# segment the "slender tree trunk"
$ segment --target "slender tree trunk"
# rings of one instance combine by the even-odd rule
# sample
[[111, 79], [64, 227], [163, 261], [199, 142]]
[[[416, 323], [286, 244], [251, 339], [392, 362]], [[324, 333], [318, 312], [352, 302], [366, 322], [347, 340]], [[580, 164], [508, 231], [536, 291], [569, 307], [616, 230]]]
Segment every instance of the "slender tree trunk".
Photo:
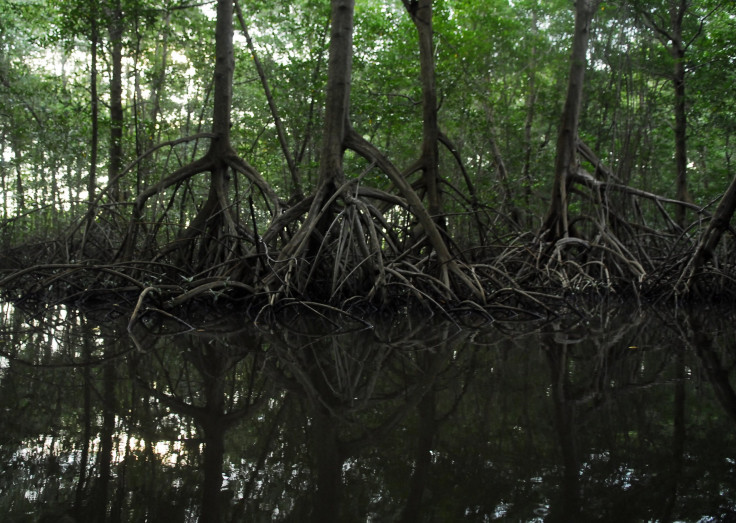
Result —
[[56, 161], [52, 171], [54, 174], [50, 176], [49, 184], [50, 186], [50, 200], [52, 204], [51, 217], [51, 223], [54, 230], [58, 229], [60, 215], [63, 208], [63, 204], [62, 199], [59, 193], [59, 187], [58, 178], [56, 173], [61, 172], [60, 166]]
[[[690, 201], [687, 176], [687, 123], [685, 91], [685, 65], [684, 60], [685, 50], [682, 38], [682, 17], [687, 6], [687, 1], [681, 0], [679, 8], [671, 6], [672, 39], [670, 51], [674, 61], [673, 78], [672, 76], [674, 90], [675, 140], [676, 192], [676, 199], [683, 201]], [[677, 205], [675, 212], [675, 220], [679, 227], [684, 227], [686, 210], [685, 206]]]
[[538, 28], [536, 11], [532, 10], [531, 33], [533, 41], [530, 51], [529, 70], [527, 84], [526, 114], [524, 130], [524, 139], [525, 143], [524, 162], [522, 172], [524, 187], [524, 201], [526, 209], [530, 209], [531, 191], [533, 184], [531, 176], [532, 150], [533, 150], [532, 137], [532, 128], [534, 120], [537, 94], [536, 89], [536, 39], [538, 32]]
[[279, 142], [291, 175], [293, 187], [292, 193], [295, 198], [299, 199], [303, 198], [303, 192], [298, 167], [292, 155], [287, 142], [285, 129], [279, 113], [264, 70], [259, 59], [249, 33], [239, 3], [235, 0], [235, 8], [241, 29], [246, 39], [247, 45], [252, 57], [264, 91], [272, 116], [276, 129]]
[[[232, 0], [218, 0], [215, 33], [215, 55], [213, 117], [212, 132], [214, 136], [208, 151], [200, 161], [195, 161], [184, 168], [185, 180], [201, 171], [210, 171], [210, 181], [207, 201], [191, 221], [190, 226], [179, 234], [177, 252], [180, 264], [194, 271], [200, 271], [217, 266], [227, 254], [221, 235], [223, 225], [228, 225], [231, 218], [228, 206], [229, 168], [226, 160], [235, 154], [230, 143], [231, 112], [233, 92], [232, 86], [234, 70], [233, 29], [234, 8]], [[192, 259], [191, 239], [201, 238], [198, 257]], [[235, 231], [230, 230], [229, 237], [236, 237]]]
[[232, 153], [230, 140], [231, 118], [231, 112], [233, 92], [232, 88], [234, 71], [233, 28], [233, 20], [234, 12], [232, 0], [218, 0], [217, 11], [215, 58], [213, 113], [213, 126], [212, 131], [215, 137], [212, 141], [207, 155], [215, 163], [211, 172], [209, 203], [213, 205], [215, 209], [221, 209], [226, 213], [226, 194], [229, 183], [227, 173], [228, 167], [224, 159]]
[[[686, 46], [683, 40], [683, 20], [691, 2], [687, 0], [668, 0], [670, 26], [666, 28], [659, 24], [653, 15], [646, 10], [641, 12], [673, 59], [673, 65], [672, 78], [674, 94], [674, 116], [676, 192], [676, 198], [681, 201], [690, 202], [687, 179], [687, 123], [685, 82], [686, 78], [685, 63], [685, 56]], [[684, 228], [686, 208], [678, 204], [675, 211], [675, 222], [679, 227]]]
[[16, 179], [16, 193], [15, 197], [16, 203], [16, 214], [21, 215], [25, 213], [25, 190], [22, 172], [22, 154], [20, 150], [21, 148], [20, 144], [18, 140], [14, 140], [13, 149], [15, 163]]
[[490, 106], [486, 106], [486, 111], [489, 129], [489, 144], [491, 148], [491, 152], [496, 169], [497, 176], [503, 195], [503, 204], [510, 207], [513, 203], [513, 197], [511, 189], [509, 185], [508, 176], [508, 172], [496, 138], [498, 133], [496, 128], [494, 115]]
[[577, 167], [576, 147], [578, 134], [578, 125], [583, 92], [586, 58], [591, 23], [597, 2], [593, 0], [578, 0], [576, 4], [575, 25], [566, 99], [563, 110], [557, 142], [553, 189], [551, 203], [540, 234], [547, 241], [554, 241], [569, 235], [569, 226], [567, 213], [569, 181], [571, 175], [575, 174]]
[[[108, 179], [117, 181], [117, 175], [120, 171], [122, 163], [123, 108], [122, 99], [122, 57], [123, 15], [120, 0], [115, 0], [108, 11], [109, 23], [108, 29], [111, 49], [111, 65], [112, 71], [110, 85], [110, 133]], [[112, 182], [110, 198], [114, 202], [119, 202], [121, 198], [119, 181]]]
[[428, 210], [434, 221], [440, 225], [444, 226], [444, 221], [439, 183], [439, 152], [438, 147], [439, 135], [433, 39], [433, 11], [432, 0], [422, 0], [414, 1], [404, 0], [404, 4], [418, 32], [420, 57], [420, 76], [422, 88], [422, 104], [423, 134], [421, 164], [423, 172], [423, 180], [428, 202]]
[[[8, 216], [8, 201], [7, 180], [6, 171], [2, 162], [0, 162], [0, 191], [2, 191], [2, 216], [3, 220], [7, 220]], [[4, 138], [0, 142], [0, 148], [5, 149]]]
[[99, 105], [97, 86], [97, 50], [99, 38], [97, 14], [97, 2], [90, 0], [90, 21], [91, 25], [90, 44], [91, 49], [90, 84], [91, 124], [90, 151], [90, 158], [87, 185], [88, 200], [87, 217], [80, 252], [84, 253], [87, 235], [91, 229], [95, 219], [97, 163], [98, 159], [99, 121], [98, 115]]
[[[168, 10], [164, 16], [164, 26], [162, 32], [161, 49], [160, 56], [161, 56], [158, 74], [153, 83], [152, 95], [150, 101], [151, 105], [149, 118], [154, 126], [157, 122], [161, 111], [161, 100], [166, 80], [166, 73], [168, 61], [168, 42], [170, 31], [171, 14]], [[153, 143], [153, 135], [149, 137], [151, 146]]]
[[[90, 42], [91, 48], [90, 87], [91, 121], [90, 160], [87, 188], [90, 210], [94, 203], [96, 184], [98, 151], [98, 123], [99, 125], [98, 110], [97, 74], [97, 50], [99, 37], [96, 7], [97, 2], [91, 2], [92, 6], [90, 17], [92, 26]], [[90, 212], [90, 221], [93, 216]]]
[[[312, 154], [312, 148], [307, 149], [307, 145], [312, 141], [312, 133], [315, 117], [316, 98], [313, 94], [310, 98], [309, 108], [307, 114], [306, 124], [303, 138], [295, 159], [297, 166], [301, 163], [307, 150]], [[316, 84], [319, 78], [323, 65], [325, 53], [323, 49], [328, 33], [330, 26], [330, 21], [328, 20], [323, 29], [320, 40], [316, 63], [311, 76], [310, 85]]]

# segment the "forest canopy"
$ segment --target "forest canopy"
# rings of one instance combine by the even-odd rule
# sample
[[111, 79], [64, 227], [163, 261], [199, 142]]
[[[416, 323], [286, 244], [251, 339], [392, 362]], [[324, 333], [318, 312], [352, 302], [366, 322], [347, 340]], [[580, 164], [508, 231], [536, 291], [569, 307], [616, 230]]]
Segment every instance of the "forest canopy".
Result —
[[732, 2], [709, 0], [564, 1], [508, 0], [418, 0], [178, 1], [118, 0], [6, 0], [0, 4], [0, 244], [0, 285], [9, 299], [61, 300], [83, 304], [92, 297], [126, 298], [131, 305], [154, 299], [170, 308], [203, 299], [249, 297], [273, 304], [281, 300], [309, 300], [342, 307], [356, 298], [382, 303], [397, 297], [411, 297], [438, 305], [543, 306], [546, 297], [578, 293], [614, 293], [638, 298], [735, 296], [735, 230], [730, 224], [736, 205], [736, 178], [731, 159], [736, 122], [736, 8]]

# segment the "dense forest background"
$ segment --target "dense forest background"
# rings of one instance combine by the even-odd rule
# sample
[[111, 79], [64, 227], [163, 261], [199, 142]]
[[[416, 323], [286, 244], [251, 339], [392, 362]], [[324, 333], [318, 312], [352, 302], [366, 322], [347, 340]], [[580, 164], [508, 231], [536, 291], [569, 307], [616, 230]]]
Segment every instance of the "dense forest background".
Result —
[[54, 287], [73, 297], [91, 289], [169, 294], [174, 303], [230, 292], [337, 302], [356, 295], [380, 298], [402, 292], [459, 302], [487, 303], [506, 294], [530, 298], [529, 289], [690, 292], [695, 282], [707, 280], [705, 291], [733, 287], [734, 230], [729, 225], [736, 200], [732, 156], [736, 119], [736, 5], [726, 1], [649, 0], [645, 1], [428, 0], [151, 2], [146, 0], [3, 0], [0, 4], [0, 145], [2, 285], [25, 295]]

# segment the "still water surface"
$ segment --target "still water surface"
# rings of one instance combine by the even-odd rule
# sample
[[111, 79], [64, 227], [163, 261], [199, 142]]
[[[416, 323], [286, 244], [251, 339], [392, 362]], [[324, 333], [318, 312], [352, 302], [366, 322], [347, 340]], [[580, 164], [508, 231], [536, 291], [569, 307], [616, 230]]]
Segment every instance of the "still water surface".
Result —
[[240, 315], [218, 315], [185, 321], [148, 315], [128, 333], [126, 316], [102, 309], [86, 315], [61, 307], [26, 312], [5, 304], [2, 309], [0, 340], [0, 512], [2, 521], [172, 521], [320, 521], [360, 522], [405, 521], [736, 521], [736, 311], [614, 311], [591, 318], [530, 322], [487, 322], [470, 316], [453, 322], [430, 315], [381, 317], [368, 322], [302, 307], [284, 308], [257, 325]]

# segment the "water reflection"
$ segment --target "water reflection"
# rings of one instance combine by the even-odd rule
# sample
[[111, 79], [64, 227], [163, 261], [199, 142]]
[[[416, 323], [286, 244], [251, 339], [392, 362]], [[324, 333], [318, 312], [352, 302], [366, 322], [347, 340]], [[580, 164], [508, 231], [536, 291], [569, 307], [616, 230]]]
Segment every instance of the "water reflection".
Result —
[[485, 521], [496, 519], [523, 521], [692, 521], [725, 520], [736, 515], [736, 395], [734, 391], [734, 311], [664, 316], [654, 312], [535, 324], [494, 323], [474, 331], [437, 318], [406, 315], [364, 320], [315, 306], [283, 307], [254, 324], [237, 315], [192, 318], [144, 317], [131, 334], [114, 310], [84, 315], [61, 307], [28, 312], [4, 305], [0, 353], [0, 510], [12, 521]]

